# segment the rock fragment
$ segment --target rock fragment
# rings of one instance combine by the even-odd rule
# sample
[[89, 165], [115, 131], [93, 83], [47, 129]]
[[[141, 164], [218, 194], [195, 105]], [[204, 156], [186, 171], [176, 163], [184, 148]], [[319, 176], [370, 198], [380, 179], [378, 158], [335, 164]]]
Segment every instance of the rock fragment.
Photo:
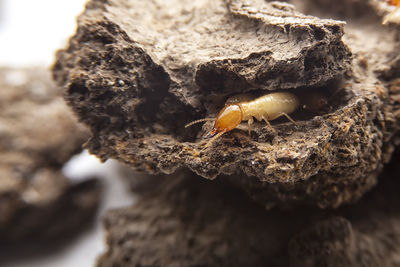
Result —
[[[391, 115], [393, 111], [386, 83], [375, 74], [378, 64], [387, 64], [382, 59], [393, 50], [395, 34], [370, 18], [365, 27], [356, 28], [350, 25], [342, 42], [344, 23], [301, 14], [290, 4], [257, 0], [247, 1], [159, 1], [115, 0], [107, 2], [92, 0], [79, 20], [78, 32], [71, 38], [69, 47], [59, 52], [52, 72], [59, 85], [64, 87], [67, 100], [83, 122], [90, 126], [92, 136], [87, 144], [89, 150], [103, 159], [115, 158], [126, 163], [140, 171], [151, 173], [172, 173], [181, 168], [187, 168], [204, 177], [212, 179], [222, 174], [239, 178], [238, 183], [265, 206], [309, 203], [325, 208], [355, 201], [376, 184], [377, 174], [390, 158], [398, 126]], [[212, 124], [185, 129], [184, 125], [193, 120], [215, 116], [229, 96], [245, 92], [260, 95], [274, 90], [288, 90], [298, 95], [304, 107], [292, 114], [297, 125], [281, 120], [272, 123], [276, 133], [263, 123], [256, 123], [250, 138], [243, 125], [219, 138], [212, 146], [207, 147], [200, 137]], [[388, 40], [389, 44], [382, 49], [381, 40]], [[310, 113], [307, 107], [321, 106]], [[307, 104], [307, 99], [317, 99]]]
[[292, 232], [297, 230], [283, 227], [277, 229], [278, 225], [288, 225], [289, 221], [285, 221], [285, 213], [279, 212], [266, 213], [263, 207], [252, 202], [241, 191], [218, 180], [211, 182], [188, 173], [178, 174], [150, 181], [154, 188], [146, 193], [142, 192], [142, 197], [135, 206], [109, 211], [106, 215], [104, 221], [107, 237], [108, 251], [99, 258], [98, 265], [103, 267], [119, 265], [128, 266], [268, 266], [268, 263], [276, 266], [283, 259], [277, 257], [284, 243], [288, 241]]
[[336, 210], [320, 210], [304, 207], [284, 211], [275, 209], [267, 211], [251, 201], [240, 191], [228, 185], [221, 179], [211, 182], [189, 174], [177, 174], [148, 181], [154, 187], [146, 192], [140, 191], [140, 197], [135, 206], [113, 210], [107, 213], [104, 220], [107, 237], [108, 250], [99, 259], [97, 266], [105, 267], [112, 266], [272, 266], [344, 266], [396, 266], [400, 240], [400, 224], [398, 216], [400, 199], [397, 189], [399, 185], [398, 150], [393, 162], [381, 177], [381, 183], [369, 193], [356, 205], [343, 207]]
[[56, 238], [62, 235], [72, 232], [90, 220], [95, 213], [100, 194], [100, 188], [98, 182], [93, 179], [82, 182], [72, 183], [61, 172], [62, 165], [75, 154], [81, 151], [83, 142], [88, 138], [88, 130], [78, 123], [74, 115], [65, 104], [61, 96], [61, 91], [51, 80], [49, 71], [43, 68], [12, 69], [8, 68], [0, 68], [0, 226], [0, 234], [1, 244], [28, 239], [41, 240]]
[[321, 220], [306, 228], [292, 239], [288, 245], [291, 266], [307, 267], [314, 266], [397, 266], [398, 261], [400, 238], [400, 224], [398, 215], [400, 198], [397, 189], [399, 185], [399, 178], [400, 169], [398, 163], [400, 159], [400, 149], [397, 150], [392, 161], [380, 177], [380, 182], [372, 192], [367, 194], [360, 202], [355, 205], [342, 208], [335, 212], [333, 217]]

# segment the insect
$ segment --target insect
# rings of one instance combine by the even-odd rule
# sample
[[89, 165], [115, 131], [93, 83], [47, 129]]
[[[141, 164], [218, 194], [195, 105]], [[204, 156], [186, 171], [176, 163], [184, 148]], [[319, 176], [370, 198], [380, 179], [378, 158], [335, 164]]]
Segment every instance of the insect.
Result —
[[287, 92], [275, 92], [266, 94], [253, 100], [251, 95], [246, 94], [234, 96], [228, 99], [223, 109], [221, 110], [216, 119], [212, 118], [207, 118], [194, 121], [186, 125], [185, 128], [197, 123], [211, 120], [215, 120], [213, 128], [203, 137], [208, 138], [214, 137], [207, 143], [207, 147], [211, 142], [225, 133], [234, 129], [243, 121], [248, 120], [248, 130], [250, 136], [251, 130], [251, 126], [253, 123], [255, 118], [259, 121], [264, 120], [270, 128], [274, 130], [269, 122], [282, 116], [284, 116], [293, 123], [295, 123], [293, 119], [288, 115], [296, 110], [300, 104], [299, 99], [294, 94]]
[[388, 22], [392, 22], [398, 20], [399, 20], [400, 14], [398, 14], [398, 12], [400, 9], [400, 0], [390, 0], [386, 1], [390, 5], [395, 6], [395, 9], [391, 12], [385, 16], [383, 21], [382, 24], [387, 24]]

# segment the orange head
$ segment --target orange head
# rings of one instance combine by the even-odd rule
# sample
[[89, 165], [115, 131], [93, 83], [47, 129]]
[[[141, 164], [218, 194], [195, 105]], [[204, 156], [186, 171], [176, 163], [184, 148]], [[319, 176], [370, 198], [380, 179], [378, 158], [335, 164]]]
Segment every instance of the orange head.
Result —
[[223, 133], [227, 132], [232, 130], [238, 126], [242, 120], [242, 111], [239, 105], [235, 104], [231, 104], [233, 105], [228, 105], [223, 108], [220, 112], [215, 121], [214, 126], [205, 136], [205, 138], [207, 138], [215, 136], [216, 134]]

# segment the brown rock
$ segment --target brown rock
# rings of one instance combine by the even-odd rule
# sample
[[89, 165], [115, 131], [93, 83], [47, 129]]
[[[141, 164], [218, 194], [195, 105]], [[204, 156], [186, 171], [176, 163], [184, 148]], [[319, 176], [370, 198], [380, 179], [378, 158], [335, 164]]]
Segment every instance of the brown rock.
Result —
[[1, 242], [15, 241], [28, 238], [45, 239], [57, 237], [70, 231], [74, 231], [78, 226], [90, 220], [95, 213], [99, 198], [99, 185], [94, 179], [74, 184], [61, 174], [61, 168], [73, 155], [81, 151], [83, 142], [88, 138], [88, 130], [79, 124], [70, 110], [64, 103], [60, 91], [51, 80], [49, 71], [43, 68], [18, 69], [0, 68], [0, 225], [0, 236]]
[[145, 194], [142, 191], [142, 198], [132, 207], [109, 211], [104, 218], [104, 222], [107, 235], [108, 251], [99, 258], [98, 265], [102, 267], [113, 266], [269, 266], [268, 263], [275, 267], [283, 259], [278, 256], [284, 243], [288, 241], [291, 235], [300, 226], [290, 225], [289, 218], [286, 222], [286, 213], [278, 211], [267, 212], [260, 206], [249, 200], [241, 191], [218, 180], [211, 182], [194, 175], [186, 173], [182, 173], [150, 181], [154, 188]]
[[175, 174], [167, 178], [148, 181], [154, 187], [146, 193], [141, 192], [141, 197], [135, 206], [109, 211], [104, 220], [107, 237], [108, 250], [99, 258], [98, 265], [102, 267], [115, 266], [279, 266], [333, 266], [353, 267], [362, 266], [397, 266], [397, 259], [400, 252], [400, 223], [399, 218], [400, 196], [398, 192], [400, 170], [398, 166], [400, 154], [398, 149], [396, 158], [380, 179], [381, 183], [363, 198], [358, 204], [333, 210], [317, 210], [307, 207], [302, 207], [285, 211], [274, 209], [267, 211], [249, 200], [243, 193], [225, 183], [221, 179], [211, 182], [189, 174]]
[[[221, 174], [230, 175], [256, 199], [266, 206], [311, 203], [320, 207], [334, 207], [357, 200], [376, 183], [377, 175], [390, 157], [398, 124], [393, 117], [393, 109], [386, 84], [377, 77], [377, 70], [388, 65], [384, 59], [388, 53], [395, 50], [395, 32], [382, 26], [373, 16], [362, 25], [350, 24], [344, 40], [354, 54], [353, 60], [348, 48], [342, 41], [344, 22], [320, 19], [299, 13], [290, 4], [257, 0], [247, 1], [146, 1], [128, 0], [98, 1], [92, 0], [79, 20], [79, 27], [68, 48], [59, 52], [53, 72], [58, 84], [65, 87], [67, 100], [83, 122], [90, 126], [93, 135], [87, 145], [90, 151], [103, 159], [116, 158], [141, 171], [152, 173], [172, 173], [180, 168], [187, 168], [206, 178], [214, 178]], [[260, 95], [273, 90], [288, 90], [298, 95], [305, 108], [292, 113], [297, 125], [281, 120], [273, 123], [276, 134], [263, 123], [255, 123], [251, 138], [242, 126], [216, 140], [212, 146], [206, 147], [200, 136], [211, 126], [208, 122], [203, 127], [183, 128], [187, 122], [206, 117], [215, 117], [229, 95], [245, 92]]]
[[398, 259], [400, 243], [399, 198], [398, 190], [400, 169], [398, 164], [400, 160], [400, 149], [398, 148], [393, 160], [380, 177], [380, 183], [372, 192], [368, 194], [356, 205], [339, 209], [334, 215], [339, 216], [322, 220], [309, 226], [291, 240], [288, 247], [289, 251], [291, 266], [307, 267], [312, 266], [380, 266], [388, 267], [398, 265]]

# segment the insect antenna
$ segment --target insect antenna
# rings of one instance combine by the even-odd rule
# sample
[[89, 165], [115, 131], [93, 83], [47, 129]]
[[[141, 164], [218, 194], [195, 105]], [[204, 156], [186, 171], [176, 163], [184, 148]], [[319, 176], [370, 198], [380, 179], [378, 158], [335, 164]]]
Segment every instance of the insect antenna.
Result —
[[201, 119], [193, 121], [185, 125], [185, 128], [187, 128], [195, 124], [206, 121], [212, 121], [216, 119], [214, 118], [203, 118], [205, 119]]
[[214, 143], [214, 141], [225, 133], [227, 132], [225, 131], [221, 131], [223, 132], [220, 132], [214, 136], [206, 143], [205, 148], [207, 148]]

